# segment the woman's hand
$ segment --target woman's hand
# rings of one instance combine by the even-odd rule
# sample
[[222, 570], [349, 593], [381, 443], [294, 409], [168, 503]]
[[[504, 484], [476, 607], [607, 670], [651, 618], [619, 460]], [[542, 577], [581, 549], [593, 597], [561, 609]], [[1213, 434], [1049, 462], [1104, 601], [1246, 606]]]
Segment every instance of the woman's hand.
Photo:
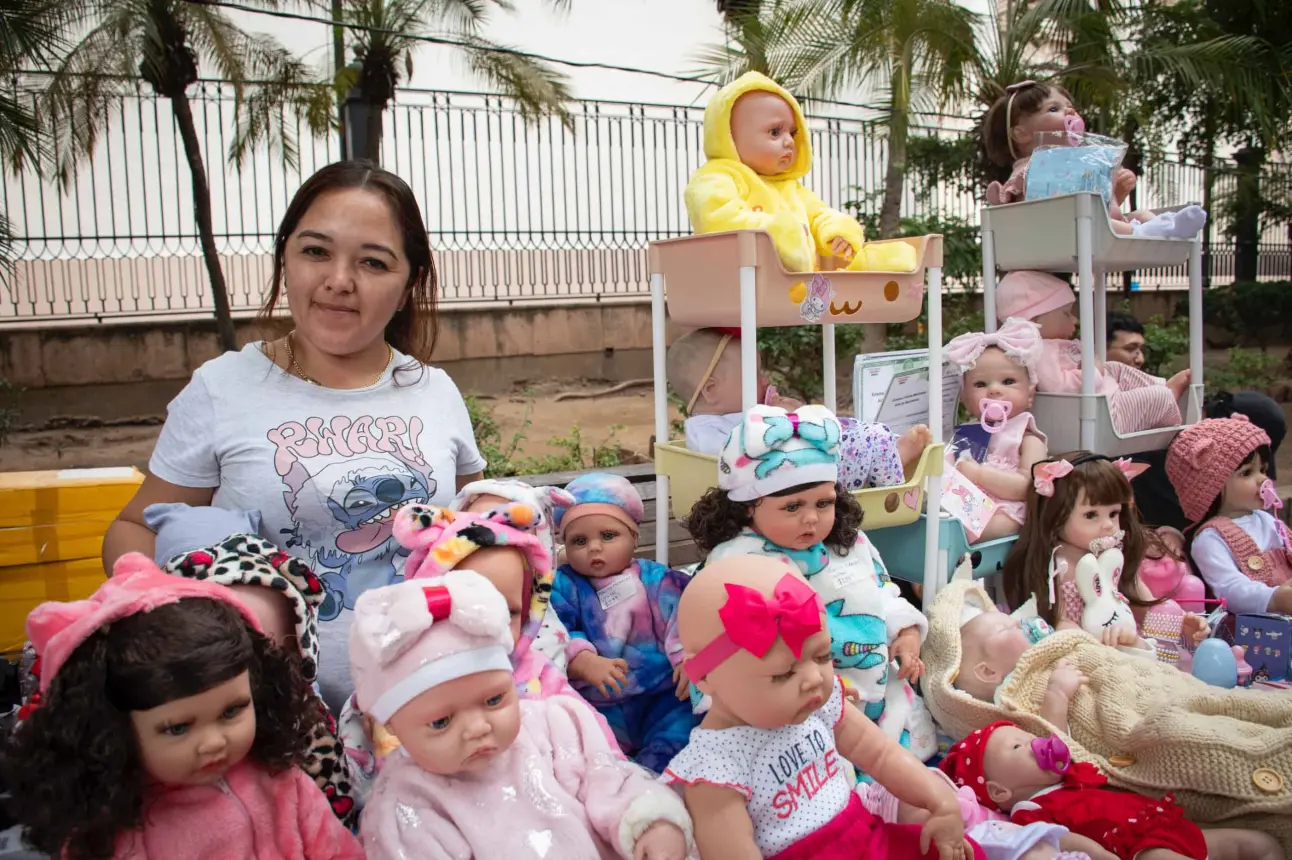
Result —
[[898, 678], [914, 683], [923, 675], [924, 666], [920, 658], [920, 632], [918, 627], [912, 626], [901, 630], [893, 641], [889, 648], [890, 657], [897, 660], [899, 668]]
[[688, 700], [690, 695], [689, 691], [690, 685], [689, 679], [686, 675], [683, 668], [684, 664], [680, 663], [673, 669], [673, 679], [676, 686], [675, 691], [676, 698], [683, 701]]
[[655, 821], [637, 840], [634, 846], [634, 860], [685, 860], [687, 853], [686, 839], [683, 831], [674, 824], [666, 821]]
[[618, 658], [613, 659], [601, 657], [591, 650], [580, 652], [569, 665], [567, 673], [571, 678], [581, 681], [600, 690], [607, 696], [622, 693], [627, 681], [628, 665], [625, 660]]

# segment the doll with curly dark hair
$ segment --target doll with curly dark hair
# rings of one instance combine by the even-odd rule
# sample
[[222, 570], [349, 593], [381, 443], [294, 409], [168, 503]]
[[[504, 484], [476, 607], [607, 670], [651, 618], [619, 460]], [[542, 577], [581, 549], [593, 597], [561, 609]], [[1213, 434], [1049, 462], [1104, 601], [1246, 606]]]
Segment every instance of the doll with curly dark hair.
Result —
[[299, 660], [274, 646], [261, 632], [255, 616], [226, 586], [168, 576], [142, 555], [132, 553], [118, 560], [113, 576], [86, 601], [41, 604], [28, 618], [28, 630], [40, 660], [40, 690], [4, 752], [4, 777], [12, 792], [8, 805], [30, 846], [51, 856], [73, 859], [159, 857], [178, 860], [225, 856], [256, 858], [363, 858], [356, 838], [335, 818], [323, 793], [299, 767], [307, 755], [307, 738], [320, 715], [301, 695]]
[[[777, 407], [754, 406], [731, 433], [719, 459], [719, 487], [709, 490], [694, 506], [683, 523], [708, 562], [736, 555], [768, 555], [796, 565], [820, 596], [826, 607], [834, 664], [845, 685], [861, 699], [865, 712], [894, 738], [925, 759], [937, 752], [931, 716], [908, 684], [921, 676], [920, 648], [927, 631], [927, 619], [905, 600], [890, 580], [879, 553], [860, 530], [863, 510], [839, 479], [840, 424], [833, 414], [822, 406], [804, 406], [791, 413]], [[899, 669], [889, 673], [890, 660], [895, 660]]]

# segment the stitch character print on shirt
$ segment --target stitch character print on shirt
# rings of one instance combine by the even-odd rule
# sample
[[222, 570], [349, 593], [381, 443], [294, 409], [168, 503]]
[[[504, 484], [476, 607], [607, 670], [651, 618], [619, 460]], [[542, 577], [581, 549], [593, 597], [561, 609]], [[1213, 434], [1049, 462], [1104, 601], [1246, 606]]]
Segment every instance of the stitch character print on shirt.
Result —
[[285, 486], [284, 497], [293, 528], [283, 530], [286, 547], [304, 547], [328, 594], [319, 611], [320, 620], [334, 620], [343, 609], [351, 609], [361, 592], [396, 582], [403, 578], [396, 559], [407, 554], [393, 536], [394, 515], [407, 504], [428, 504], [438, 487], [419, 445], [424, 423], [417, 417], [407, 420], [397, 416], [352, 418], [339, 415], [326, 422], [319, 418], [285, 422], [266, 435], [275, 448], [274, 466]]

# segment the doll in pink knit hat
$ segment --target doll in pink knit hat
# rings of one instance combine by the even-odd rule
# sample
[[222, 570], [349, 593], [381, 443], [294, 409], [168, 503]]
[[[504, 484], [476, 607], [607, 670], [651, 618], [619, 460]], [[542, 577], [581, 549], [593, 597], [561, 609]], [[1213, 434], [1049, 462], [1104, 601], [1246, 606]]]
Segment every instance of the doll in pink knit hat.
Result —
[[1269, 511], [1282, 507], [1267, 472], [1271, 459], [1270, 439], [1265, 432], [1238, 413], [1230, 418], [1203, 420], [1179, 433], [1169, 449], [1166, 465], [1172, 484], [1177, 488], [1181, 507], [1196, 529], [1190, 551], [1199, 572], [1217, 597], [1225, 599], [1229, 610], [1238, 614], [1269, 612], [1292, 613], [1292, 538], [1287, 527]]
[[[971, 543], [1017, 534], [1024, 520], [1026, 491], [1032, 465], [1047, 456], [1047, 441], [1031, 414], [1042, 351], [1041, 333], [1033, 323], [1011, 318], [994, 333], [966, 333], [951, 340], [945, 347], [947, 358], [961, 370], [961, 402], [977, 424], [959, 428], [948, 453], [956, 474], [949, 475], [948, 493], [970, 495], [959, 483], [966, 479], [988, 497], [980, 505], [964, 505], [961, 520]], [[971, 447], [956, 444], [971, 431], [978, 431], [988, 439], [975, 457]]]
[[680, 799], [646, 772], [616, 755], [586, 702], [566, 696], [521, 700], [511, 673], [512, 626], [508, 601], [490, 581], [474, 571], [459, 569], [365, 592], [357, 601], [350, 636], [350, 657], [359, 707], [403, 741], [386, 761], [363, 814], [362, 835], [369, 860], [445, 860], [463, 857], [533, 860], [551, 856], [579, 860], [619, 857], [640, 860], [684, 860], [689, 849], [691, 822]]
[[117, 560], [113, 575], [86, 601], [42, 603], [29, 615], [26, 628], [40, 658], [40, 688], [5, 754], [7, 810], [22, 824], [28, 844], [51, 857], [192, 860], [227, 856], [263, 860], [363, 860], [359, 842], [335, 816], [324, 793], [300, 767], [307, 759], [309, 729], [322, 715], [304, 696], [298, 660], [270, 643], [254, 613], [225, 585], [164, 574], [150, 559], [133, 552]]
[[[1082, 374], [1080, 341], [1074, 340], [1078, 320], [1071, 310], [1077, 298], [1067, 283], [1050, 274], [1037, 271], [1016, 271], [1003, 276], [996, 289], [996, 314], [1002, 325], [1010, 318], [1030, 320], [1040, 328], [1043, 350], [1037, 369], [1037, 391], [1056, 393], [1080, 393]], [[1166, 381], [1119, 362], [1101, 362], [1097, 368], [1096, 393], [1108, 395], [1113, 426], [1121, 434], [1180, 425], [1182, 421], [1178, 403], [1190, 384], [1189, 370], [1181, 371]]]

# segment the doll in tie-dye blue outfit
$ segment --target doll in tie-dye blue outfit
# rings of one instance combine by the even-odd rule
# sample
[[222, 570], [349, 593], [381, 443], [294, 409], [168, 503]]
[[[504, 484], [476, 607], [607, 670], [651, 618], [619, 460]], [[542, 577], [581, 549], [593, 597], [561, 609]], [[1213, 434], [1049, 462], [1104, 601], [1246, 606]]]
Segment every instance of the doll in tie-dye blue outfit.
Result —
[[692, 714], [689, 698], [679, 699], [677, 692], [683, 655], [676, 629], [676, 605], [688, 580], [685, 574], [648, 560], [633, 558], [645, 507], [630, 482], [616, 475], [596, 473], [581, 476], [566, 487], [575, 504], [556, 508], [556, 523], [564, 543], [566, 562], [557, 570], [550, 603], [569, 632], [568, 675], [574, 687], [605, 717], [624, 751], [645, 767], [661, 773], [675, 754], [687, 744], [691, 729], [699, 720]]

